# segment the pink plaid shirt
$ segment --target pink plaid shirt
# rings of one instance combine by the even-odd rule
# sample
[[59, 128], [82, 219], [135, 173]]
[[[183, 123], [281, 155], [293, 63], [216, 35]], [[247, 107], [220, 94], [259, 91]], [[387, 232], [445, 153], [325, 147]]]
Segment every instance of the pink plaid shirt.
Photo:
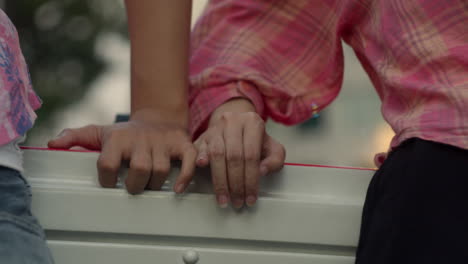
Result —
[[396, 133], [391, 143], [392, 148], [409, 138], [416, 137], [448, 144], [468, 149], [468, 0], [329, 0], [325, 1], [293, 0], [276, 1], [266, 0], [211, 0], [193, 31], [192, 42], [190, 102], [191, 122], [191, 131], [195, 138], [205, 129], [210, 114], [221, 104], [232, 98], [242, 97], [251, 100], [261, 116], [289, 125], [305, 121], [332, 102], [340, 92], [343, 76], [343, 64], [342, 39], [353, 48], [373, 83], [382, 102], [381, 112]]
[[33, 90], [26, 63], [21, 51], [17, 32], [14, 26], [5, 13], [0, 8], [0, 123], [0, 147], [25, 134], [27, 130], [31, 128], [36, 117], [34, 110], [40, 107], [41, 102]]

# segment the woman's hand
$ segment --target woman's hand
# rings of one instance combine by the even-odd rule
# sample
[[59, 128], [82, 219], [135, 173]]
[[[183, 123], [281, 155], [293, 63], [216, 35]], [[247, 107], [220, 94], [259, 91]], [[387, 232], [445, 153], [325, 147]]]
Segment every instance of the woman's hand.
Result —
[[129, 161], [129, 173], [125, 182], [128, 192], [132, 194], [141, 193], [144, 189], [159, 190], [166, 180], [171, 167], [171, 159], [182, 159], [182, 168], [173, 189], [178, 193], [182, 193], [192, 178], [194, 172], [197, 153], [184, 126], [174, 122], [161, 121], [155, 122], [146, 121], [141, 119], [132, 119], [128, 122], [105, 126], [91, 125], [75, 129], [65, 129], [57, 138], [50, 141], [48, 145], [52, 148], [68, 149], [74, 146], [79, 146], [89, 149], [101, 151], [97, 164], [100, 185], [109, 188], [115, 187], [120, 166], [122, 161]]
[[285, 159], [285, 150], [283, 146], [268, 135], [265, 130], [265, 124], [261, 117], [256, 113], [252, 104], [244, 99], [234, 99], [222, 105], [213, 113], [207, 130], [196, 140], [194, 144], [198, 151], [197, 166], [206, 166], [210, 163], [212, 179], [218, 203], [222, 207], [226, 207], [229, 201], [236, 208], [242, 207], [245, 203], [249, 206], [253, 206], [257, 200], [259, 185], [259, 178], [267, 174], [281, 169]]

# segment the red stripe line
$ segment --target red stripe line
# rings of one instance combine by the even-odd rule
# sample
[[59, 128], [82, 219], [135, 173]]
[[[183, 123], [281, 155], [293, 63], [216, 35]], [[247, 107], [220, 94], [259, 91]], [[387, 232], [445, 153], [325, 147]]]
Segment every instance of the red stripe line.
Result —
[[322, 165], [316, 164], [311, 164], [293, 163], [285, 163], [286, 166], [294, 166], [311, 167], [328, 168], [341, 169], [360, 170], [372, 171], [376, 171], [376, 169], [370, 168], [353, 167], [343, 166]]
[[[367, 168], [354, 167], [342, 166], [337, 166], [325, 165], [313, 164], [291, 163], [285, 163], [285, 166], [293, 166], [308, 167], [329, 168], [340, 169], [361, 170], [370, 171], [374, 171], [377, 169]], [[84, 150], [62, 149], [57, 149], [41, 147], [21, 146], [21, 149], [26, 150], [30, 150], [51, 151], [71, 152], [86, 153], [100, 153], [100, 151], [88, 150]]]

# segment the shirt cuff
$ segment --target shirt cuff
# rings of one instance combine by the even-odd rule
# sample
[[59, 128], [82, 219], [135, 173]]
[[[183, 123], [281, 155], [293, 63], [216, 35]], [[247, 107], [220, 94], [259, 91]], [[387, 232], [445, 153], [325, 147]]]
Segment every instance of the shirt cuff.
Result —
[[211, 115], [220, 105], [232, 99], [239, 98], [244, 98], [249, 100], [255, 107], [257, 113], [265, 120], [267, 118], [265, 114], [263, 98], [256, 86], [249, 82], [243, 81], [237, 81], [226, 84], [226, 85], [213, 87], [202, 89], [198, 93], [196, 91], [193, 96], [190, 96], [189, 104], [190, 110], [190, 132], [193, 140], [197, 139], [207, 128], [208, 122]]

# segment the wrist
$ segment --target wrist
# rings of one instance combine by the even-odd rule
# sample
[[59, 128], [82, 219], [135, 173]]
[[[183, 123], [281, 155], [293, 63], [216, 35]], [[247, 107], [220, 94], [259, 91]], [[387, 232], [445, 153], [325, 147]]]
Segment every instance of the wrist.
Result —
[[243, 98], [234, 98], [224, 103], [217, 108], [212, 114], [210, 118], [209, 125], [213, 124], [213, 123], [218, 121], [221, 117], [223, 113], [230, 112], [237, 113], [256, 112], [256, 109], [254, 105], [250, 100]]
[[169, 110], [163, 109], [142, 108], [132, 111], [130, 118], [130, 120], [137, 121], [141, 121], [158, 124], [170, 124], [182, 127], [187, 130], [188, 126], [188, 114], [186, 109]]

